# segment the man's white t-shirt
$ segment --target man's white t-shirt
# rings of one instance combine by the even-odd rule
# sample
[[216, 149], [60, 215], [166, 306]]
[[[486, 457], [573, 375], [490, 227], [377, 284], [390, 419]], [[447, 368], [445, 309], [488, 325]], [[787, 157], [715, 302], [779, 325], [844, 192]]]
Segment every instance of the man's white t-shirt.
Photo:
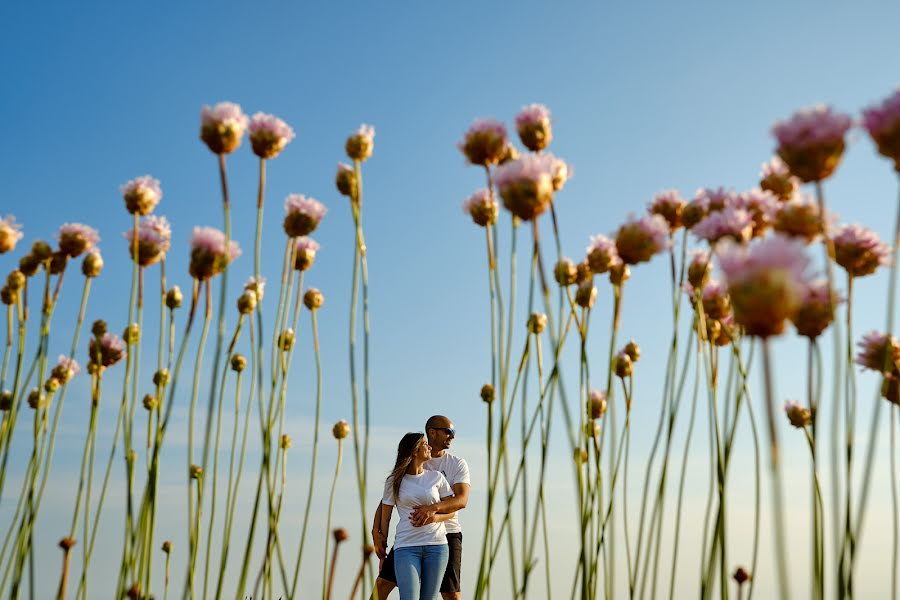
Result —
[[[470, 476], [468, 467], [466, 461], [445, 451], [442, 456], [430, 459], [424, 463], [425, 470], [439, 471], [447, 480], [450, 486], [460, 483], [470, 484]], [[444, 522], [447, 533], [457, 533], [461, 532], [461, 527], [459, 523], [458, 512], [451, 518]]]
[[394, 540], [394, 549], [414, 546], [447, 544], [445, 523], [433, 523], [419, 527], [414, 527], [409, 519], [414, 507], [436, 503], [443, 497], [453, 496], [453, 492], [447, 480], [438, 470], [424, 470], [420, 475], [404, 475], [395, 503], [391, 478], [386, 478], [382, 503], [386, 505], [395, 505], [400, 517]]

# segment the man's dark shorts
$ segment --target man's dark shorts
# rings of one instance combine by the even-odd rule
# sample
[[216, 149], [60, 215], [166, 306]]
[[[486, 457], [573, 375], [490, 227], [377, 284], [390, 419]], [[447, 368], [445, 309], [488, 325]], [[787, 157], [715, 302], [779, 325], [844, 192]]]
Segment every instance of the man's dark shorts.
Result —
[[[460, 576], [462, 547], [462, 532], [458, 533], [450, 533], [446, 535], [449, 548], [449, 558], [447, 566], [440, 588], [440, 593], [461, 592]], [[393, 547], [384, 560], [380, 571], [378, 577], [396, 584], [396, 579], [394, 567], [394, 555]]]

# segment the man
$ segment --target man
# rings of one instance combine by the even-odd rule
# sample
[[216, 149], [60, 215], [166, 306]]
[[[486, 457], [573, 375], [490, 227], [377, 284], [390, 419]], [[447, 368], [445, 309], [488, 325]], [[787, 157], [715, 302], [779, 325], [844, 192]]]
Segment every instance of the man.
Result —
[[[426, 469], [441, 472], [452, 487], [454, 496], [430, 505], [416, 507], [410, 518], [415, 527], [434, 522], [436, 514], [452, 515], [444, 521], [449, 549], [449, 561], [440, 588], [443, 600], [461, 600], [460, 585], [460, 575], [462, 544], [462, 534], [456, 512], [466, 507], [470, 488], [470, 477], [466, 461], [447, 452], [455, 436], [455, 429], [451, 419], [437, 414], [428, 419], [425, 426], [428, 442], [432, 449], [432, 458], [424, 464]], [[380, 530], [382, 503], [376, 511], [372, 532], [376, 553], [382, 561], [381, 567], [371, 599], [385, 600], [397, 584], [394, 572], [393, 549], [388, 554], [386, 550], [387, 533]]]

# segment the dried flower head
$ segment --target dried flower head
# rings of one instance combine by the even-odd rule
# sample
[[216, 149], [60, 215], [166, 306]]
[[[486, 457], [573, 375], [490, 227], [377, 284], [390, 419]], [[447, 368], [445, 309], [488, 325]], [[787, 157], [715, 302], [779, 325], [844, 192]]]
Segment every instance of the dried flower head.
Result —
[[702, 220], [693, 227], [691, 231], [698, 237], [714, 245], [722, 239], [730, 239], [741, 244], [749, 241], [753, 232], [753, 219], [748, 211], [734, 206], [728, 206], [722, 210], [711, 212]]
[[499, 208], [497, 203], [493, 198], [493, 196], [488, 189], [479, 189], [463, 202], [463, 212], [469, 214], [475, 224], [484, 227], [494, 224], [498, 218]]
[[495, 397], [495, 390], [494, 386], [488, 383], [483, 385], [480, 391], [480, 396], [482, 400], [486, 403], [490, 403], [494, 401]]
[[200, 138], [214, 154], [229, 154], [239, 147], [248, 124], [248, 119], [238, 104], [227, 102], [221, 102], [213, 107], [204, 106], [201, 111], [201, 121]]
[[791, 319], [800, 335], [813, 339], [817, 338], [832, 323], [834, 316], [834, 308], [840, 300], [838, 295], [830, 291], [827, 280], [822, 279], [811, 282], [806, 288], [799, 307], [796, 313]]
[[739, 584], [737, 585], [741, 586], [752, 578], [749, 573], [746, 569], [742, 567], [738, 567], [735, 571], [732, 577]]
[[120, 190], [124, 200], [126, 208], [129, 213], [143, 216], [151, 214], [162, 198], [162, 193], [159, 180], [156, 179], [149, 175], [144, 175], [131, 180], [121, 186]]
[[316, 288], [309, 288], [304, 294], [303, 301], [304, 305], [309, 311], [314, 311], [322, 307], [324, 303], [324, 297], [321, 291]]
[[[163, 259], [171, 244], [171, 227], [166, 217], [151, 215], [141, 219], [138, 227], [137, 246], [137, 261], [140, 266], [145, 267], [156, 263]], [[129, 229], [123, 234], [128, 242], [129, 253], [135, 260], [134, 249], [134, 229]]]
[[225, 270], [229, 264], [241, 254], [241, 250], [237, 242], [229, 239], [226, 247], [226, 238], [223, 232], [211, 227], [194, 227], [191, 240], [191, 253], [189, 271], [191, 276], [201, 281], [209, 279]]
[[98, 248], [94, 248], [85, 255], [83, 260], [81, 269], [83, 274], [86, 278], [95, 278], [99, 276], [104, 266], [104, 262], [101, 254]]
[[778, 141], [777, 154], [787, 165], [791, 173], [804, 182], [819, 181], [829, 176], [838, 165], [845, 147], [844, 136], [853, 124], [850, 115], [835, 112], [829, 107], [822, 104], [795, 112], [788, 120], [776, 122], [771, 131]]
[[534, 334], [541, 334], [546, 327], [547, 323], [547, 316], [542, 313], [532, 313], [529, 318], [527, 323], [528, 331]]
[[656, 254], [669, 248], [669, 228], [665, 219], [659, 215], [643, 215], [639, 218], [631, 217], [618, 229], [616, 236], [616, 248], [619, 256], [625, 264], [636, 264], [648, 261]]
[[863, 111], [863, 125], [875, 142], [879, 153], [893, 160], [896, 170], [900, 173], [900, 87], [892, 95], [887, 98], [879, 105], [871, 106]]
[[575, 296], [575, 301], [581, 308], [592, 308], [595, 303], [598, 293], [597, 287], [589, 280], [577, 285]]
[[865, 368], [888, 375], [900, 375], [900, 343], [892, 336], [876, 331], [869, 331], [858, 344], [859, 350], [855, 362]]
[[355, 171], [352, 167], [343, 163], [338, 163], [335, 179], [335, 183], [338, 190], [341, 194], [356, 200], [358, 190], [357, 183], [357, 179]]
[[587, 254], [587, 260], [593, 273], [598, 274], [604, 273], [614, 266], [622, 263], [617, 251], [615, 241], [601, 234], [590, 237], [590, 243], [586, 250]]
[[509, 146], [507, 139], [507, 130], [503, 123], [492, 119], [476, 119], [464, 135], [463, 139], [458, 145], [459, 150], [464, 154], [469, 163], [474, 165], [487, 166], [498, 164], [505, 154]]
[[349, 436], [350, 432], [350, 427], [346, 420], [340, 419], [333, 427], [332, 432], [335, 439], [341, 440]]
[[786, 201], [790, 200], [794, 193], [800, 186], [800, 182], [796, 177], [792, 176], [786, 164], [777, 156], [773, 156], [770, 161], [762, 165], [759, 184], [761, 189], [772, 193], [781, 201]]
[[315, 199], [307, 197], [301, 194], [291, 194], [286, 197], [284, 204], [286, 214], [283, 224], [284, 230], [289, 237], [307, 236], [316, 229], [327, 211], [326, 207]]
[[249, 137], [254, 154], [263, 159], [271, 159], [277, 156], [295, 137], [294, 131], [286, 122], [272, 115], [258, 112], [249, 119]]
[[682, 226], [682, 213], [687, 203], [676, 189], [662, 191], [656, 194], [653, 199], [648, 205], [648, 213], [662, 216], [667, 222], [671, 231], [673, 232]]
[[345, 149], [348, 157], [352, 160], [361, 162], [366, 160], [372, 155], [374, 144], [375, 129], [370, 125], [363, 124], [352, 134], [348, 138], [345, 144]]
[[21, 231], [21, 225], [16, 223], [14, 216], [9, 215], [4, 218], [0, 219], [0, 254], [6, 253], [12, 251], [20, 240], [25, 236]]
[[517, 132], [524, 146], [534, 152], [538, 152], [546, 148], [552, 140], [552, 132], [549, 108], [540, 104], [532, 104], [522, 108], [515, 118]]
[[607, 396], [606, 392], [598, 390], [591, 390], [589, 396], [587, 408], [588, 415], [592, 419], [599, 419], [604, 415], [607, 409]]
[[100, 238], [96, 230], [86, 225], [77, 223], [66, 223], [60, 229], [56, 236], [59, 241], [59, 249], [68, 256], [74, 258], [91, 249], [96, 245]]
[[553, 198], [554, 160], [552, 156], [530, 154], [506, 163], [496, 169], [494, 181], [498, 189], [505, 208], [519, 218], [526, 221], [538, 216], [546, 210]]
[[791, 425], [796, 428], [803, 428], [810, 424], [812, 420], [812, 417], [810, 409], [804, 407], [795, 401], [786, 401], [784, 405], [784, 411]]
[[574, 284], [577, 279], [577, 267], [571, 259], [563, 257], [556, 264], [554, 268], [554, 278], [559, 285], [565, 287]]
[[80, 366], [74, 358], [70, 358], [64, 355], [60, 355], [57, 364], [53, 369], [51, 373], [52, 377], [58, 380], [62, 383], [67, 383], [76, 375], [80, 372]]
[[835, 261], [846, 270], [850, 276], [857, 277], [873, 274], [879, 266], [890, 264], [891, 249], [888, 245], [881, 241], [875, 232], [859, 225], [841, 225], [832, 237], [835, 251]]
[[806, 195], [800, 195], [787, 202], [781, 203], [778, 207], [774, 218], [773, 227], [775, 231], [790, 237], [799, 239], [808, 244], [815, 240], [823, 231], [823, 221], [817, 203], [810, 197]]

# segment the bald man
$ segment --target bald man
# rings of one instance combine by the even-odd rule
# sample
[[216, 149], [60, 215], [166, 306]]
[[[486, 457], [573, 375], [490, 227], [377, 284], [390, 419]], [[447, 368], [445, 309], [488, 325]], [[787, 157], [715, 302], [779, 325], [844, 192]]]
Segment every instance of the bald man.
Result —
[[[453, 514], [444, 521], [449, 549], [449, 561], [440, 588], [442, 600], [461, 600], [461, 585], [460, 576], [462, 545], [462, 532], [456, 513], [466, 507], [470, 488], [470, 476], [466, 461], [448, 452], [456, 432], [452, 421], [447, 416], [435, 415], [428, 419], [425, 426], [428, 442], [432, 449], [432, 458], [425, 463], [425, 469], [441, 472], [452, 486], [454, 496], [430, 505], [416, 507], [410, 518], [415, 527], [434, 522], [436, 514]], [[385, 600], [396, 585], [394, 570], [393, 550], [386, 552], [387, 532], [380, 531], [382, 503], [376, 511], [372, 532], [376, 552], [382, 563], [371, 600]]]

